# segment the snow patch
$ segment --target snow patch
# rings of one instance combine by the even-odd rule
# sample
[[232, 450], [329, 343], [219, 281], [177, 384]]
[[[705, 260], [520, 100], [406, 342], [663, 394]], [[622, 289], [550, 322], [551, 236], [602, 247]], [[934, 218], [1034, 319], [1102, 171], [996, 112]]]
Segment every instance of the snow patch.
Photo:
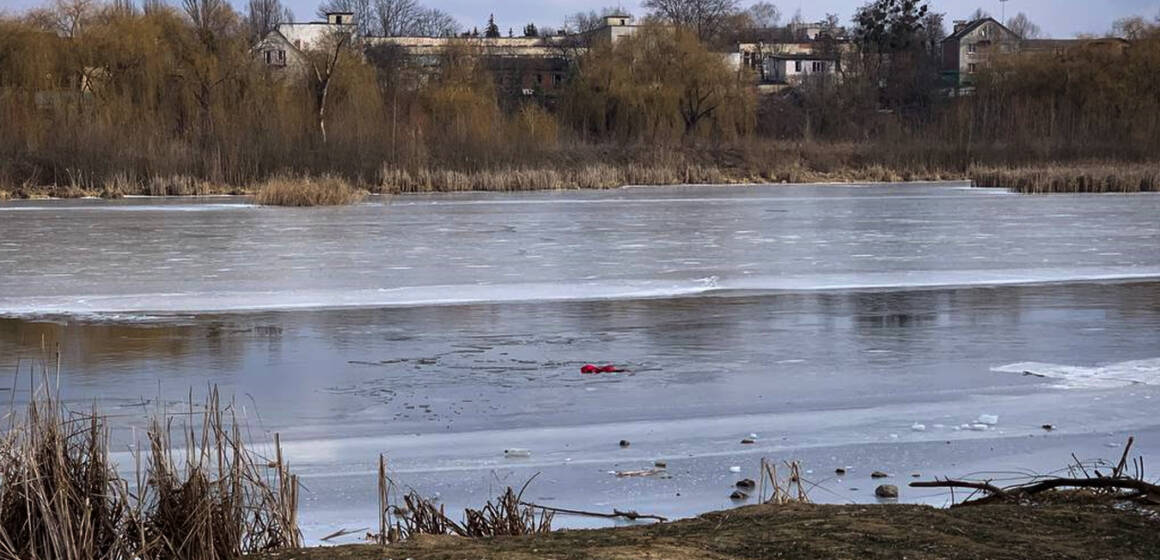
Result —
[[1021, 374], [1057, 380], [1053, 387], [1068, 389], [1097, 389], [1112, 388], [1136, 385], [1160, 385], [1160, 357], [1141, 360], [1129, 361], [1101, 366], [1092, 367], [1065, 365], [1035, 362], [1022, 362], [991, 368], [996, 372]]

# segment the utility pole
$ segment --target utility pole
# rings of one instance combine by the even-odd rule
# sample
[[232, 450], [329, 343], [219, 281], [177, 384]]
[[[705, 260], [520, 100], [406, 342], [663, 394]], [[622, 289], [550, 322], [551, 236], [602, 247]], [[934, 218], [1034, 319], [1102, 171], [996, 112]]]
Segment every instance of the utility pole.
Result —
[[1005, 9], [1006, 5], [1006, 3], [1010, 0], [999, 0], [1001, 4], [1002, 9], [1001, 12], [1002, 22], [1006, 25]]

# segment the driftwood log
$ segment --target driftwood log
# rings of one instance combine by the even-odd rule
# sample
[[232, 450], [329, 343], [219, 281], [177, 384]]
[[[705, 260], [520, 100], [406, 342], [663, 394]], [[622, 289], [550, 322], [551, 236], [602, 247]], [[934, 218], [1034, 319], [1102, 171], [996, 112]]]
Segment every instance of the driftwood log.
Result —
[[1127, 499], [1141, 499], [1153, 503], [1160, 500], [1160, 485], [1144, 481], [1142, 474], [1142, 461], [1136, 477], [1130, 477], [1125, 475], [1129, 454], [1135, 438], [1129, 438], [1123, 454], [1110, 476], [1103, 476], [1097, 470], [1094, 477], [1087, 474], [1087, 470], [1077, 463], [1086, 478], [1058, 477], [1039, 479], [1027, 483], [1001, 488], [988, 481], [974, 481], [949, 479], [913, 482], [909, 486], [917, 488], [957, 488], [970, 489], [987, 494], [982, 497], [965, 501], [959, 505], [978, 505], [1000, 501], [1016, 500], [1036, 495], [1048, 491], [1063, 488], [1112, 490], [1131, 493], [1120, 497]]

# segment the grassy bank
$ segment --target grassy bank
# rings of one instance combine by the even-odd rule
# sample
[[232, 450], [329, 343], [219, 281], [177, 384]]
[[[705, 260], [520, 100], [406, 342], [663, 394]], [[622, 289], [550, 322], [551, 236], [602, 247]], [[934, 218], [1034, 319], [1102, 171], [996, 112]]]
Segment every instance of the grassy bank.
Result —
[[971, 170], [970, 177], [975, 186], [987, 188], [1003, 188], [1016, 192], [1030, 194], [1073, 193], [1123, 193], [1160, 192], [1160, 163], [1150, 164], [1100, 162], [1102, 163], [1039, 165], [1012, 168], [994, 167], [978, 167]]
[[507, 560], [558, 559], [584, 559], [751, 560], [779, 558], [803, 560], [841, 558], [876, 559], [918, 558], [961, 559], [1024, 559], [1151, 558], [1160, 548], [1160, 523], [1155, 515], [1112, 506], [1106, 502], [1088, 500], [1081, 496], [1062, 497], [1042, 505], [997, 505], [943, 509], [906, 505], [846, 506], [797, 504], [755, 506], [707, 514], [695, 519], [655, 525], [596, 530], [560, 531], [543, 535], [481, 539], [423, 536], [399, 545], [384, 547], [367, 545], [295, 551], [261, 556], [266, 560], [380, 560], [384, 558], [410, 558], [433, 560], [500, 558]]
[[0, 198], [64, 198], [93, 197], [116, 198], [127, 195], [175, 196], [221, 194], [254, 195], [260, 204], [292, 206], [338, 205], [359, 201], [362, 192], [381, 194], [443, 192], [605, 189], [631, 185], [851, 182], [897, 182], [971, 179], [976, 186], [1007, 188], [1021, 193], [1106, 192], [1155, 192], [1160, 190], [1160, 165], [1133, 161], [1108, 161], [1077, 163], [1041, 163], [1034, 159], [1009, 158], [1000, 151], [978, 153], [975, 161], [987, 162], [964, 167], [956, 151], [916, 145], [888, 147], [865, 143], [795, 143], [763, 141], [722, 145], [689, 146], [665, 150], [638, 146], [578, 145], [546, 153], [535, 153], [518, 160], [502, 159], [486, 163], [380, 164], [375, 170], [353, 169], [348, 172], [313, 175], [305, 170], [286, 169], [258, 182], [215, 182], [186, 175], [164, 176], [122, 172], [101, 178], [75, 173], [66, 184], [13, 186], [0, 181]]
[[381, 163], [373, 169], [355, 167], [318, 176], [307, 167], [281, 169], [258, 181], [213, 181], [188, 175], [167, 176], [123, 170], [109, 175], [70, 173], [64, 182], [46, 184], [6, 181], [0, 172], [0, 190], [16, 198], [41, 198], [118, 197], [128, 195], [172, 196], [222, 194], [255, 194], [272, 204], [308, 199], [306, 182], [323, 186], [343, 181], [356, 190], [381, 193], [603, 189], [634, 185], [842, 182], [896, 182], [900, 181], [964, 179], [967, 173], [948, 152], [920, 148], [885, 151], [879, 145], [842, 143], [801, 143], [758, 141], [722, 145], [686, 146], [667, 150], [636, 145], [570, 145], [546, 152], [532, 152], [521, 158], [502, 158], [485, 162], [452, 162]]

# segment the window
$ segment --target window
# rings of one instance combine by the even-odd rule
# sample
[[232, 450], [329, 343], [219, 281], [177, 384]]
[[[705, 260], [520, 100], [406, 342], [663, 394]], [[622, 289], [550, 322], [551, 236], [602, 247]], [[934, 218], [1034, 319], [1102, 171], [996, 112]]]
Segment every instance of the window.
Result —
[[558, 73], [554, 75], [554, 85], [557, 87], [561, 86], [563, 82], [563, 75]]
[[265, 63], [268, 65], [284, 66], [286, 63], [286, 51], [279, 49], [270, 49], [263, 52]]
[[814, 61], [812, 64], [812, 72], [817, 73], [822, 73], [826, 72], [826, 63], [823, 61]]
[[340, 25], [343, 24], [343, 16], [341, 15], [336, 15], [335, 18], [335, 22]]
[[795, 62], [795, 69], [794, 71], [799, 73], [802, 72], [802, 61], [798, 60], [796, 61]]
[[975, 53], [977, 48], [976, 44], [968, 44], [967, 47], [967, 52], [971, 54]]
[[536, 84], [538, 85], [542, 85], [544, 81], [543, 78], [543, 74], [536, 74]]
[[972, 73], [970, 74], [976, 73], [977, 69], [977, 64], [973, 63], [969, 63], [968, 66], [968, 73]]

